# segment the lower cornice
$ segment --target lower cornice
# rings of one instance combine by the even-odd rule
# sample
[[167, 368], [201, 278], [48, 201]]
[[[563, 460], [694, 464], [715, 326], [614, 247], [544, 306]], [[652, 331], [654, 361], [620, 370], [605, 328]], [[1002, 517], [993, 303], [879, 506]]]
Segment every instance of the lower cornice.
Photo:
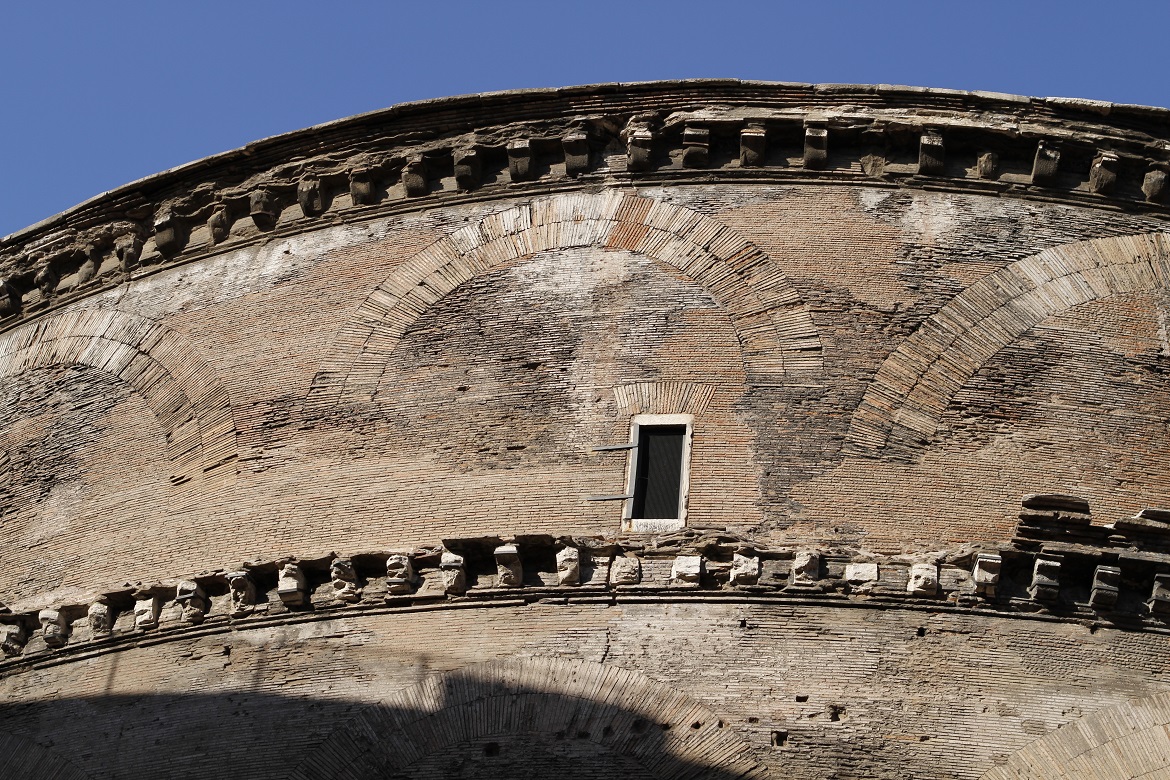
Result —
[[834, 545], [778, 547], [722, 530], [689, 528], [663, 535], [634, 534], [612, 537], [493, 536], [445, 540], [437, 547], [247, 562], [234, 571], [216, 570], [182, 578], [130, 584], [94, 596], [90, 601], [57, 604], [49, 609], [0, 612], [0, 676], [91, 658], [98, 655], [222, 634], [307, 623], [448, 610], [522, 608], [532, 604], [606, 607], [641, 604], [712, 604], [771, 608], [888, 610], [965, 616], [978, 620], [1020, 619], [1170, 636], [1170, 513], [1154, 509], [1105, 527], [1090, 524], [1087, 504], [1073, 496], [1026, 496], [1016, 537], [1011, 543], [965, 545], [957, 549], [885, 557]]

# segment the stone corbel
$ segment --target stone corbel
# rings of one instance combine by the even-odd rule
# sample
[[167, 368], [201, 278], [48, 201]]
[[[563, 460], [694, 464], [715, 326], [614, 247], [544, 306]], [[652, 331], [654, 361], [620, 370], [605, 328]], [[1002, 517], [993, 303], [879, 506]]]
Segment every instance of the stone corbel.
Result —
[[143, 246], [141, 238], [135, 233], [126, 233], [116, 239], [114, 244], [115, 254], [119, 262], [120, 269], [127, 274], [131, 272], [139, 260]]
[[0, 652], [7, 657], [13, 657], [21, 654], [28, 639], [28, 634], [24, 625], [19, 623], [0, 624]]
[[1090, 606], [1096, 610], [1108, 610], [1114, 607], [1118, 599], [1120, 591], [1121, 571], [1119, 567], [1115, 566], [1098, 565], [1094, 572], [1090, 597]]
[[565, 162], [566, 174], [572, 178], [584, 173], [588, 172], [590, 159], [588, 134], [583, 131], [575, 131], [564, 136], [562, 140], [562, 146]]
[[410, 554], [406, 553], [391, 553], [388, 557], [386, 563], [387, 583], [386, 581], [387, 598], [413, 593], [417, 579]]
[[935, 130], [928, 129], [921, 135], [919, 145], [919, 152], [918, 171], [919, 175], [940, 175], [944, 173], [945, 167], [945, 148], [942, 135]]
[[497, 568], [497, 587], [506, 587], [510, 588], [521, 587], [523, 583], [523, 576], [522, 565], [517, 545], [513, 543], [506, 543], [495, 548], [493, 554]]
[[297, 201], [304, 215], [310, 217], [317, 216], [326, 210], [326, 202], [320, 180], [316, 175], [306, 174], [297, 183]]
[[790, 574], [790, 585], [803, 585], [811, 583], [820, 579], [821, 559], [820, 552], [813, 550], [802, 550], [797, 552], [794, 558]]
[[703, 560], [701, 556], [679, 556], [674, 559], [671, 572], [670, 584], [675, 586], [698, 587], [703, 569]]
[[278, 576], [277, 593], [283, 604], [289, 607], [299, 607], [307, 604], [307, 581], [304, 573], [300, 566], [290, 561], [281, 563]]
[[376, 199], [375, 172], [371, 167], [359, 167], [349, 171], [349, 188], [352, 201], [354, 205], [372, 205]]
[[687, 125], [684, 130], [683, 137], [683, 148], [682, 163], [685, 168], [706, 168], [709, 164], [710, 131], [706, 128]]
[[581, 573], [580, 568], [580, 549], [574, 546], [566, 545], [556, 552], [558, 584], [574, 586], [579, 585]]
[[109, 603], [102, 598], [89, 605], [87, 612], [87, 621], [93, 637], [100, 637], [108, 635], [112, 632], [114, 621], [114, 614]]
[[1143, 178], [1142, 191], [1145, 197], [1148, 202], [1163, 202], [1167, 191], [1167, 185], [1170, 180], [1170, 174], [1163, 170], [1155, 168], [1148, 171]]
[[1117, 181], [1120, 164], [1120, 158], [1116, 153], [1109, 151], [1103, 151], [1097, 155], [1090, 168], [1089, 187], [1090, 191], [1097, 194], [1109, 194], [1114, 188]]
[[232, 225], [232, 220], [230, 215], [228, 205], [221, 203], [214, 205], [212, 212], [207, 221], [208, 228], [213, 244], [218, 244], [224, 242], [229, 238]]
[[202, 586], [194, 580], [182, 580], [177, 584], [175, 600], [182, 608], [181, 618], [183, 622], [190, 624], [198, 624], [204, 621], [210, 609], [210, 602]]
[[526, 181], [534, 177], [535, 171], [534, 151], [530, 140], [526, 138], [510, 140], [507, 145], [508, 169], [510, 180], [514, 182]]
[[428, 194], [427, 172], [425, 158], [420, 155], [409, 159], [405, 164], [402, 170], [401, 176], [405, 193], [407, 197], [411, 198], [424, 196]]
[[163, 206], [156, 212], [153, 222], [155, 248], [165, 257], [169, 258], [178, 254], [183, 248], [182, 226], [181, 222], [171, 206]]
[[464, 593], [467, 589], [467, 583], [463, 557], [452, 552], [444, 550], [440, 560], [440, 571], [442, 578], [445, 593], [457, 595]]
[[261, 187], [249, 193], [249, 214], [257, 228], [263, 231], [269, 231], [274, 228], [280, 216], [281, 208], [274, 193], [266, 187]]
[[750, 125], [742, 130], [740, 134], [740, 163], [742, 167], [755, 167], [764, 166], [766, 159], [766, 131], [764, 127], [759, 125]]
[[804, 133], [803, 167], [810, 170], [821, 170], [827, 166], [828, 158], [828, 131], [824, 121], [811, 118], [805, 122]]
[[135, 600], [133, 609], [134, 619], [134, 625], [136, 629], [144, 630], [156, 628], [159, 623], [162, 601], [161, 597], [149, 590], [139, 590], [135, 594]]
[[619, 555], [611, 562], [609, 577], [609, 584], [614, 586], [633, 585], [639, 584], [641, 580], [641, 567], [640, 560], [636, 557]]
[[482, 161], [481, 156], [477, 150], [473, 148], [458, 149], [453, 153], [454, 173], [457, 185], [460, 190], [471, 191], [480, 185], [482, 177]]
[[1150, 597], [1146, 603], [1151, 614], [1163, 618], [1170, 616], [1170, 573], [1155, 573]]
[[52, 648], [58, 648], [64, 646], [68, 640], [69, 632], [69, 625], [64, 613], [59, 610], [50, 608], [42, 610], [38, 613], [38, 620], [41, 626], [41, 635], [46, 645]]
[[939, 569], [936, 563], [919, 562], [911, 565], [906, 589], [909, 594], [920, 597], [933, 597], [938, 594], [939, 582]]
[[357, 575], [351, 559], [347, 558], [334, 558], [330, 564], [330, 577], [335, 599], [348, 603], [356, 603], [361, 600], [362, 592], [358, 585]]
[[629, 129], [627, 140], [627, 170], [635, 172], [651, 170], [652, 165], [652, 149], [654, 141], [654, 133], [647, 127], [637, 127]]
[[758, 584], [761, 571], [760, 559], [755, 556], [749, 556], [734, 552], [729, 575], [729, 584], [734, 587], [743, 586], [752, 586]]
[[994, 599], [1000, 578], [1002, 566], [1002, 556], [994, 554], [979, 553], [976, 557], [972, 573], [972, 579], [974, 583], [976, 593], [986, 599]]
[[225, 574], [229, 589], [230, 601], [229, 616], [233, 618], [241, 618], [253, 613], [256, 603], [256, 590], [255, 585], [247, 571], [234, 571]]
[[1050, 183], [1056, 176], [1058, 169], [1061, 151], [1046, 140], [1040, 140], [1037, 145], [1032, 172], [1031, 180], [1034, 185], [1041, 185]]
[[1060, 584], [1060, 574], [1062, 559], [1056, 555], [1041, 553], [1035, 559], [1032, 581], [1028, 589], [1029, 596], [1035, 601], [1053, 603], [1059, 598]]

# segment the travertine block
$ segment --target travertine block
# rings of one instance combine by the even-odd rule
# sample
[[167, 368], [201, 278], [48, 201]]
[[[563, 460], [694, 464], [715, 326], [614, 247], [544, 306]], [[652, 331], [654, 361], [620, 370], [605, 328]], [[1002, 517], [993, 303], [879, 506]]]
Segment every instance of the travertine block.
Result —
[[22, 652], [27, 640], [27, 632], [22, 624], [0, 624], [0, 652], [7, 657], [12, 657], [18, 655]]
[[1155, 575], [1150, 597], [1146, 603], [1149, 610], [1152, 614], [1161, 617], [1170, 616], [1170, 573], [1159, 573]]
[[813, 550], [802, 550], [797, 552], [793, 561], [791, 571], [791, 584], [799, 584], [810, 583], [820, 579], [821, 561], [820, 552]]
[[286, 562], [280, 567], [277, 585], [277, 595], [286, 606], [295, 607], [304, 605], [307, 600], [307, 581], [302, 569], [294, 563]]
[[1027, 591], [1032, 599], [1043, 602], [1054, 602], [1059, 598], [1060, 584], [1061, 558], [1046, 554], [1041, 554], [1036, 557], [1033, 569], [1033, 579]]
[[346, 603], [356, 603], [360, 601], [362, 592], [357, 580], [357, 575], [352, 562], [349, 558], [337, 558], [330, 562], [330, 577], [334, 598]]
[[391, 553], [387, 559], [386, 566], [387, 580], [386, 585], [387, 597], [408, 594], [414, 590], [417, 580], [411, 557], [408, 553]]
[[920, 136], [918, 171], [919, 175], [935, 175], [942, 174], [945, 169], [945, 148], [941, 134], [933, 130], [928, 130]]
[[580, 550], [573, 546], [563, 546], [556, 554], [558, 584], [563, 585], [579, 585], [581, 574], [581, 567]]
[[937, 564], [924, 562], [911, 564], [907, 585], [907, 592], [915, 596], [926, 597], [937, 595], [939, 586], [939, 568]]
[[518, 549], [515, 544], [505, 544], [495, 548], [493, 553], [497, 567], [497, 587], [520, 587], [523, 583], [523, 576], [522, 565]]
[[203, 622], [210, 608], [210, 602], [203, 588], [196, 582], [192, 580], [182, 580], [177, 584], [175, 601], [181, 606], [181, 618], [185, 623], [197, 624]]
[[1094, 571], [1090, 599], [1090, 604], [1094, 609], [1101, 610], [1111, 609], [1116, 603], [1120, 593], [1121, 571], [1118, 566], [1098, 565]]
[[97, 637], [109, 634], [112, 630], [113, 626], [113, 615], [109, 604], [103, 601], [96, 601], [89, 606], [87, 612], [87, 621], [93, 636]]
[[874, 562], [862, 562], [860, 563], [850, 563], [846, 564], [844, 578], [851, 583], [863, 583], [875, 581], [879, 579], [879, 573], [878, 564]]
[[994, 554], [979, 553], [976, 557], [972, 573], [972, 578], [975, 585], [976, 593], [984, 598], [991, 599], [995, 598], [1002, 566], [1002, 556]]
[[133, 611], [135, 629], [152, 629], [158, 626], [162, 603], [162, 598], [151, 592], [136, 593]]
[[709, 160], [710, 131], [705, 128], [687, 126], [683, 134], [683, 166], [690, 168], [702, 168], [707, 167]]
[[306, 175], [299, 180], [297, 187], [297, 200], [302, 212], [307, 216], [315, 216], [320, 214], [325, 210], [326, 204], [320, 181], [316, 176]]
[[68, 641], [69, 627], [64, 615], [56, 609], [44, 609], [37, 614], [41, 627], [41, 635], [46, 645], [50, 647], [61, 647]]
[[254, 611], [256, 603], [256, 592], [255, 585], [246, 571], [235, 571], [225, 574], [228, 583], [230, 599], [229, 616], [234, 618], [245, 617]]
[[634, 585], [641, 582], [641, 565], [638, 558], [629, 556], [618, 556], [613, 559], [610, 568], [610, 574], [609, 583], [616, 586], [621, 585]]
[[746, 586], [755, 585], [759, 582], [761, 570], [760, 559], [754, 556], [746, 556], [735, 552], [733, 556], [729, 577], [729, 585], [734, 586]]
[[740, 164], [744, 167], [756, 167], [765, 164], [767, 148], [765, 128], [758, 126], [750, 126], [743, 129], [740, 134]]
[[675, 558], [672, 566], [670, 580], [670, 585], [681, 585], [695, 587], [699, 585], [703, 567], [703, 561], [701, 556], [680, 556]]
[[467, 583], [463, 557], [449, 551], [444, 551], [441, 556], [440, 565], [440, 571], [442, 576], [444, 591], [449, 594], [463, 594], [467, 589]]

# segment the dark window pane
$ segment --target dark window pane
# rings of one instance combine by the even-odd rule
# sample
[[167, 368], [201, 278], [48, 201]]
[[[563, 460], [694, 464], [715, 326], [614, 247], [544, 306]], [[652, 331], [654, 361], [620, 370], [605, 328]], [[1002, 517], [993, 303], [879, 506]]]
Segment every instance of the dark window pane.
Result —
[[636, 518], [661, 519], [678, 519], [683, 448], [686, 427], [681, 425], [668, 426], [643, 426], [639, 428], [638, 450], [632, 516]]

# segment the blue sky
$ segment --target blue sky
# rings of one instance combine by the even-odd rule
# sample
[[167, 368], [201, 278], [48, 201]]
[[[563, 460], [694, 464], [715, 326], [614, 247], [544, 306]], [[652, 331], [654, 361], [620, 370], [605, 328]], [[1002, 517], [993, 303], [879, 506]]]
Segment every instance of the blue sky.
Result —
[[691, 77], [714, 77], [813, 82], [887, 83], [1067, 96], [1170, 107], [1165, 48], [1170, 1], [1122, 2], [878, 1], [668, 2], [594, 0], [590, 2], [306, 2], [302, 0], [151, 0], [6, 0], [0, 8], [0, 236], [22, 228], [106, 190], [161, 170], [275, 134], [411, 100], [490, 90]]

